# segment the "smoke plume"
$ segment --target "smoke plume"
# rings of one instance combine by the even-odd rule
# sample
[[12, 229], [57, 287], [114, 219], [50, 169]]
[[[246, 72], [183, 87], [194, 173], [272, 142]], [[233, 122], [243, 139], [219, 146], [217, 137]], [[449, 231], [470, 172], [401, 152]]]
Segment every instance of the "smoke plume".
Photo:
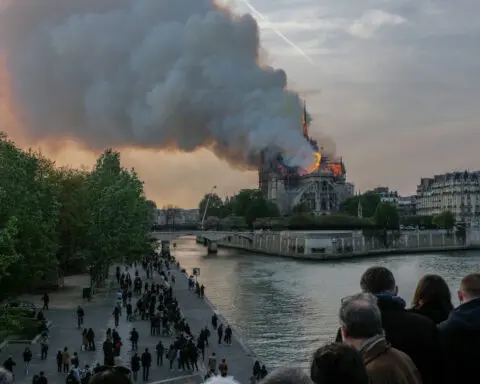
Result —
[[15, 104], [19, 107], [26, 132], [33, 140], [49, 138], [74, 138], [94, 149], [129, 146], [156, 149], [176, 149], [189, 152], [204, 147], [211, 149], [220, 157], [235, 165], [254, 163], [260, 151], [268, 147], [281, 152], [296, 165], [307, 166], [312, 163], [312, 150], [301, 134], [301, 104], [297, 95], [286, 90], [287, 80], [285, 71], [259, 65], [258, 57], [260, 50], [258, 25], [250, 15], [236, 15], [206, 0], [12, 0], [0, 6], [0, 53], [5, 59]]

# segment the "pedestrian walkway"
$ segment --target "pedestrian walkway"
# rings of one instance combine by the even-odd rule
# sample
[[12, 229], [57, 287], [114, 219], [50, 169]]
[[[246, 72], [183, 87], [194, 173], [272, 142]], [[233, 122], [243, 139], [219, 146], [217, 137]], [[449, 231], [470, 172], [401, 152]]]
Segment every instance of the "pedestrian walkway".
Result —
[[[201, 329], [208, 325], [211, 332], [210, 342], [210, 347], [205, 351], [206, 359], [214, 351], [217, 356], [217, 367], [223, 357], [226, 359], [228, 364], [228, 374], [232, 376], [242, 384], [249, 383], [253, 369], [254, 357], [253, 352], [248, 349], [234, 332], [231, 345], [225, 345], [222, 339], [222, 344], [218, 344], [218, 339], [217, 332], [211, 328], [211, 320], [214, 310], [209, 301], [198, 297], [194, 291], [188, 290], [188, 280], [186, 275], [179, 270], [173, 268], [171, 273], [175, 275], [176, 281], [174, 288], [174, 294], [179, 304], [180, 309], [187, 320], [194, 335], [198, 336]], [[208, 283], [205, 283], [206, 289], [208, 293]], [[219, 324], [223, 321], [219, 315]], [[228, 324], [224, 323], [224, 328]]]
[[[16, 383], [23, 384], [30, 384], [34, 374], [44, 371], [50, 382], [63, 382], [65, 375], [57, 373], [56, 352], [67, 347], [71, 356], [76, 351], [79, 355], [81, 367], [96, 360], [93, 352], [80, 352], [82, 341], [81, 330], [77, 328], [76, 306], [81, 304], [85, 312], [84, 327], [92, 327], [100, 339], [100, 330], [105, 328], [108, 313], [111, 313], [112, 299], [107, 299], [99, 296], [90, 302], [84, 302], [81, 298], [81, 287], [77, 292], [68, 290], [68, 295], [62, 296], [60, 292], [54, 295], [50, 295], [50, 309], [44, 312], [46, 319], [52, 322], [49, 337], [49, 347], [48, 356], [45, 362], [41, 360], [39, 344], [33, 344], [29, 346], [34, 354], [30, 365], [28, 374], [24, 373], [22, 353], [27, 345], [23, 344], [10, 344], [0, 354], [0, 361], [1, 365], [11, 354], [17, 365], [14, 369]], [[34, 302], [39, 306], [38, 302]]]
[[[97, 362], [103, 365], [103, 354], [102, 345], [108, 328], [114, 328], [113, 310], [115, 303], [115, 295], [98, 295], [90, 302], [82, 301], [81, 296], [81, 284], [76, 289], [70, 288], [66, 290], [67, 294], [63, 295], [61, 291], [50, 295], [50, 310], [44, 311], [46, 319], [52, 322], [49, 339], [50, 345], [47, 359], [42, 362], [40, 352], [40, 345], [36, 344], [30, 345], [33, 355], [28, 374], [24, 370], [22, 353], [27, 345], [23, 344], [10, 344], [0, 354], [0, 366], [11, 355], [17, 364], [14, 370], [16, 384], [31, 384], [33, 375], [43, 370], [50, 383], [63, 383], [67, 375], [57, 372], [56, 352], [67, 347], [71, 357], [74, 352], [78, 353], [82, 369], [87, 364], [94, 366]], [[155, 347], [160, 338], [167, 349], [174, 337], [156, 337], [150, 336], [150, 321], [127, 322], [124, 310], [117, 330], [122, 338], [123, 346], [121, 352], [121, 358], [125, 365], [129, 366], [131, 355], [129, 338], [131, 329], [135, 327], [139, 333], [138, 352], [140, 356], [147, 347], [152, 355], [152, 366], [150, 372], [149, 383], [196, 384], [201, 382], [199, 375], [192, 375], [188, 372], [172, 371], [168, 370], [168, 362], [157, 368]], [[76, 308], [80, 303], [85, 311], [84, 328], [93, 328], [96, 336], [96, 351], [81, 351], [82, 337], [82, 330], [77, 328]], [[39, 296], [26, 296], [22, 299], [28, 299], [41, 307]], [[145, 280], [145, 275], [141, 267], [139, 267], [139, 275]], [[109, 276], [114, 276], [113, 267]], [[135, 297], [132, 301], [134, 307], [136, 303]]]

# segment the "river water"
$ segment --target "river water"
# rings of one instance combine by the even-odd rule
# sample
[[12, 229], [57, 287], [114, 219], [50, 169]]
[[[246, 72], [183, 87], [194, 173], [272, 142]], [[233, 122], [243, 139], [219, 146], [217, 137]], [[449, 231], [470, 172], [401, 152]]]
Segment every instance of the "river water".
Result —
[[337, 315], [341, 298], [359, 291], [359, 279], [364, 270], [373, 265], [382, 265], [390, 268], [396, 277], [400, 295], [409, 302], [418, 281], [425, 273], [438, 273], [447, 280], [455, 298], [459, 282], [464, 275], [479, 270], [480, 252], [461, 252], [440, 254], [404, 255], [332, 262], [299, 261], [285, 258], [260, 255], [231, 250], [220, 249], [217, 255], [207, 255], [206, 248], [195, 243], [194, 238], [176, 239], [175, 255], [181, 266], [191, 273], [193, 267], [199, 267], [202, 273], [198, 280], [206, 286], [206, 294], [215, 306], [227, 319], [261, 360], [271, 368], [284, 365], [307, 367], [313, 351], [324, 343], [333, 340], [338, 326]]

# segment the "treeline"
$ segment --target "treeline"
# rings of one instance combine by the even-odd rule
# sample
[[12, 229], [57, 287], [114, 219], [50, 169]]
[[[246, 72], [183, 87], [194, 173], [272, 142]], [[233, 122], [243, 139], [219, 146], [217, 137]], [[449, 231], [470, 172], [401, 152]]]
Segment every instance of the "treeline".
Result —
[[133, 260], [151, 251], [150, 233], [152, 209], [151, 202], [146, 200], [142, 182], [134, 171], [123, 168], [120, 163], [120, 153], [107, 149], [98, 159], [95, 166], [89, 170], [55, 166], [54, 162], [31, 150], [23, 151], [1, 133], [0, 138], [0, 288], [1, 296], [42, 288], [57, 281], [58, 275], [89, 271], [93, 282], [100, 280], [111, 263], [120, 260]]
[[[382, 202], [378, 194], [371, 192], [349, 198], [341, 206], [340, 212], [319, 216], [315, 216], [305, 204], [301, 203], [293, 208], [291, 214], [281, 216], [275, 204], [266, 200], [260, 191], [255, 189], [247, 189], [239, 192], [236, 196], [223, 200], [216, 194], [206, 194], [199, 204], [200, 217], [198, 225], [192, 224], [183, 229], [200, 229], [202, 217], [208, 202], [206, 219], [203, 224], [203, 229], [232, 230], [255, 229], [288, 230], [369, 230], [398, 230], [401, 226], [426, 229], [452, 229], [455, 224], [455, 219], [452, 213], [448, 211], [443, 212], [435, 216], [401, 216], [393, 204]], [[362, 218], [358, 217], [359, 202], [362, 209]]]

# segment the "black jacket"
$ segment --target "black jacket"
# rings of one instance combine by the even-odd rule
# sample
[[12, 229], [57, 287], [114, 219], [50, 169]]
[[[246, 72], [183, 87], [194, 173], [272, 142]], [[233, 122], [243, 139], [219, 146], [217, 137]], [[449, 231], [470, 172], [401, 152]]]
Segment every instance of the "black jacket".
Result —
[[449, 378], [450, 382], [469, 382], [478, 376], [478, 366], [480, 359], [480, 299], [476, 299], [461, 305], [452, 311], [446, 321], [438, 325], [440, 333], [440, 339], [445, 352]]
[[150, 353], [148, 352], [144, 352], [141, 357], [142, 368], [143, 367], [150, 367], [151, 365], [152, 358]]
[[[437, 384], [441, 383], [443, 373], [441, 370], [443, 357], [439, 349], [439, 343], [438, 332], [434, 322], [427, 317], [409, 311], [405, 309], [406, 304], [400, 297], [378, 296], [377, 301], [382, 317], [382, 324], [386, 338], [394, 348], [398, 349], [409, 355], [415, 364], [421, 375], [423, 384]], [[341, 336], [340, 331], [337, 335], [337, 341], [341, 341]]]
[[417, 308], [413, 308], [408, 311], [420, 314], [429, 318], [436, 324], [438, 324], [444, 321], [448, 318], [451, 309], [447, 308], [443, 308], [439, 306], [432, 304], [426, 304], [421, 307]]

